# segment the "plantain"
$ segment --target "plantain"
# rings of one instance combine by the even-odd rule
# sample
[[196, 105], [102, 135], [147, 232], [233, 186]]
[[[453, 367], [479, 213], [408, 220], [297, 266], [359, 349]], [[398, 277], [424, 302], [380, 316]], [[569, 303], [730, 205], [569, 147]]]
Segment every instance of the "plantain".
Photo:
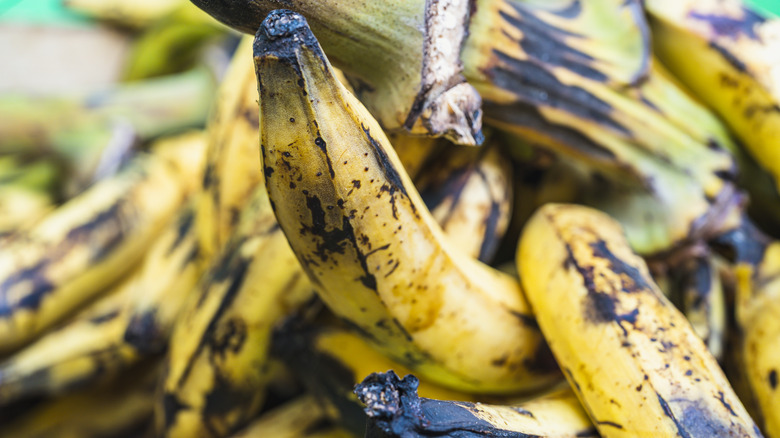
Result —
[[[462, 67], [457, 55], [465, 38], [470, 6], [467, 0], [419, 0], [396, 3], [368, 3], [354, 0], [346, 1], [317, 2], [298, 0], [283, 5], [308, 17], [316, 34], [338, 68], [344, 71], [359, 97], [384, 128], [391, 130], [403, 129], [412, 133], [446, 137], [457, 144], [473, 145], [482, 143], [480, 96], [461, 74]], [[267, 14], [281, 5], [272, 1], [222, 0], [193, 0], [194, 4], [224, 23], [243, 32], [254, 34]]]
[[777, 54], [780, 46], [780, 20], [763, 17], [746, 3], [739, 0], [718, 1], [706, 0], [688, 0], [680, 2], [653, 0], [644, 4], [652, 21], [653, 41], [660, 58], [676, 76], [723, 119], [756, 161], [773, 176], [775, 190], [780, 190], [780, 157], [776, 150], [777, 139], [780, 134], [780, 80], [776, 72], [780, 58]]
[[425, 377], [442, 385], [475, 392], [512, 392], [543, 387], [560, 378], [533, 321], [518, 283], [508, 276], [463, 255], [451, 247], [423, 203], [381, 129], [365, 108], [334, 79], [331, 68], [302, 15], [286, 11], [275, 11], [263, 23], [255, 39], [255, 60], [260, 98], [260, 132], [265, 181], [277, 220], [322, 300], [337, 315], [348, 320], [387, 355]]
[[355, 392], [366, 406], [365, 411], [369, 418], [366, 434], [367, 438], [401, 437], [408, 438], [437, 436], [502, 437], [599, 437], [598, 433], [572, 391], [567, 389], [552, 393], [518, 405], [497, 405], [429, 399], [417, 396], [418, 379], [410, 374], [401, 379], [392, 371], [385, 373], [371, 374], [355, 388]]
[[0, 404], [7, 404], [20, 399], [29, 399], [39, 395], [57, 395], [69, 392], [99, 380], [104, 381], [112, 379], [142, 359], [162, 352], [167, 345], [172, 327], [184, 300], [193, 288], [201, 270], [198, 263], [196, 238], [193, 226], [193, 209], [189, 205], [183, 207], [160, 234], [144, 256], [144, 260], [124, 279], [104, 293], [97, 302], [0, 364]]
[[288, 438], [350, 438], [360, 436], [351, 434], [337, 425], [329, 418], [328, 413], [313, 396], [304, 395], [286, 403], [262, 415], [241, 431], [231, 436], [231, 438], [258, 438], [265, 437]]
[[96, 385], [78, 392], [43, 402], [3, 427], [0, 436], [18, 438], [91, 438], [129, 436], [143, 436], [150, 425], [152, 410], [152, 397], [156, 381], [160, 373], [159, 361], [148, 361], [133, 368], [123, 375], [123, 380], [101, 385]]
[[102, 181], [56, 210], [23, 235], [16, 238], [0, 251], [0, 350], [8, 352], [25, 344], [114, 282], [136, 264], [179, 207], [195, 189], [193, 180], [201, 180], [204, 155], [204, 141], [201, 133], [195, 132], [160, 142], [151, 154], [138, 156], [128, 168], [114, 177]]
[[507, 229], [512, 209], [512, 171], [509, 159], [495, 139], [491, 139], [487, 145], [479, 149], [448, 145], [437, 154], [429, 159], [427, 164], [419, 171], [420, 175], [414, 179], [415, 185], [427, 207], [453, 244], [472, 257], [488, 263], [492, 260]]
[[780, 416], [777, 408], [780, 402], [780, 390], [778, 390], [778, 369], [780, 365], [780, 283], [778, 279], [780, 264], [780, 245], [775, 241], [768, 243], [757, 241], [751, 258], [740, 258], [735, 269], [737, 278], [736, 305], [737, 321], [742, 334], [741, 355], [741, 371], [747, 379], [758, 409], [757, 415], [767, 436], [773, 437], [780, 435]]
[[733, 391], [717, 363], [685, 318], [663, 295], [651, 279], [645, 262], [631, 251], [618, 224], [603, 213], [584, 207], [560, 204], [548, 204], [540, 209], [525, 227], [517, 252], [517, 264], [527, 297], [532, 306], [540, 327], [565, 375], [602, 436], [680, 436], [684, 437], [735, 436], [761, 436], [760, 432]]
[[215, 106], [208, 123], [208, 139], [206, 165], [203, 182], [203, 194], [198, 201], [196, 224], [202, 252], [205, 259], [215, 258], [230, 238], [240, 218], [240, 213], [262, 178], [259, 154], [257, 150], [258, 134], [258, 111], [256, 82], [252, 60], [252, 38], [246, 36], [238, 46], [219, 89]]
[[162, 389], [156, 408], [156, 426], [159, 437], [224, 436], [237, 431], [258, 413], [264, 399], [264, 388], [272, 374], [267, 358], [271, 330], [286, 315], [309, 299], [313, 292], [273, 215], [265, 187], [261, 183], [256, 189], [249, 205], [245, 206], [241, 224], [219, 257], [215, 257], [207, 273], [187, 302], [171, 336]]
[[23, 186], [2, 184], [0, 188], [0, 243], [14, 235], [28, 229], [54, 209], [54, 199], [50, 194]]

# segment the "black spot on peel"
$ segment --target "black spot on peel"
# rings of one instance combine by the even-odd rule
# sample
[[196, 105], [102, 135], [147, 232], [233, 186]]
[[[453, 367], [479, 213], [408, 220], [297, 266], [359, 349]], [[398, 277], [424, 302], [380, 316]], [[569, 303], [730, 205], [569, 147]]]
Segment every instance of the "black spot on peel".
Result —
[[238, 318], [232, 318], [218, 325], [214, 333], [209, 338], [208, 344], [212, 354], [224, 357], [226, 354], [231, 353], [235, 354], [239, 353], [245, 342], [247, 337], [247, 327], [246, 322]]
[[776, 390], [778, 383], [778, 375], [776, 370], [772, 369], [768, 374], [768, 381], [770, 386], [772, 390]]
[[134, 347], [140, 354], [149, 355], [163, 351], [167, 344], [167, 335], [157, 323], [156, 310], [146, 312], [134, 315], [129, 322], [123, 337], [124, 342]]
[[502, 236], [499, 236], [497, 231], [498, 223], [501, 218], [501, 204], [492, 199], [491, 198], [490, 210], [488, 215], [484, 220], [485, 229], [484, 236], [480, 249], [478, 259], [483, 262], [488, 263], [490, 262], [498, 249]]
[[[397, 170], [390, 160], [388, 156], [381, 145], [372, 137], [368, 128], [361, 124], [362, 130], [372, 146], [371, 150], [377, 163], [380, 167], [382, 173], [386, 178], [389, 183], [382, 187], [382, 190], [388, 192], [391, 198], [394, 213], [396, 212], [395, 205], [395, 197], [393, 196], [396, 192], [400, 192], [404, 197], [409, 198], [408, 193]], [[413, 203], [409, 203], [416, 215], [416, 209]]]
[[115, 318], [121, 314], [120, 310], [119, 309], [104, 313], [100, 315], [95, 316], [89, 319], [90, 324], [99, 325], [115, 319]]
[[[0, 285], [0, 318], [7, 318], [12, 316], [17, 310], [22, 309], [37, 310], [40, 306], [45, 297], [53, 291], [56, 287], [45, 276], [45, 271], [49, 265], [54, 261], [50, 259], [44, 259], [33, 266], [21, 269], [10, 276]], [[10, 291], [14, 288], [20, 286], [25, 283], [31, 292], [25, 294], [17, 303], [9, 302]]]
[[330, 176], [332, 179], [335, 178], [335, 174], [331, 160], [329, 155], [327, 151], [327, 145], [325, 141], [320, 137], [318, 132], [318, 136], [315, 139], [314, 143], [323, 153], [326, 159], [326, 161], [329, 171]]
[[178, 220], [176, 237], [174, 241], [168, 249], [166, 255], [171, 255], [180, 244], [184, 241], [186, 237], [190, 232], [194, 223], [194, 211], [191, 209], [187, 209]]
[[622, 292], [630, 293], [651, 290], [651, 286], [641, 273], [640, 270], [617, 257], [608, 249], [606, 242], [600, 240], [591, 244], [594, 257], [605, 259], [609, 261], [609, 266], [612, 271], [621, 276]]
[[603, 426], [608, 426], [613, 427], [619, 429], [623, 429], [623, 426], [617, 423], [609, 421], [601, 421], [597, 420], [594, 422], [598, 425]]
[[732, 416], [737, 417], [737, 415], [730, 404], [725, 400], [725, 396], [723, 392], [719, 390], [717, 398], [721, 403], [729, 412]]

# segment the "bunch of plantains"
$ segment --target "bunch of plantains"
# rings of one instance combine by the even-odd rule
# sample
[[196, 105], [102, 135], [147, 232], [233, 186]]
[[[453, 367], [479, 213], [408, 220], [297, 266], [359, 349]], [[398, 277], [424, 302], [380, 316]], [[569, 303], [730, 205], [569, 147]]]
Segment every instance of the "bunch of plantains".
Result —
[[[122, 86], [99, 94], [40, 99], [0, 96], [0, 437], [305, 437], [401, 437], [780, 437], [780, 118], [780, 19], [762, 16], [740, 0], [232, 0], [101, 1], [67, 0], [66, 5], [138, 33]], [[217, 90], [209, 70], [193, 65], [218, 37], [238, 41]]]

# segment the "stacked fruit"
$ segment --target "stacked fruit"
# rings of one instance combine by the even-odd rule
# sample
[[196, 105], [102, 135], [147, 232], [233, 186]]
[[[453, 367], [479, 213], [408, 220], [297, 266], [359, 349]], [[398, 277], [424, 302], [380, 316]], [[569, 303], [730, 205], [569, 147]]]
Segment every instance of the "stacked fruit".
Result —
[[[780, 281], [780, 246], [770, 235], [780, 234], [780, 20], [764, 19], [737, 0], [557, 0], [411, 0], [399, 2], [332, 1], [192, 0], [197, 6], [233, 28], [256, 36], [242, 38], [219, 88], [205, 130], [168, 136], [194, 119], [159, 117], [166, 110], [113, 97], [89, 98], [89, 114], [51, 127], [14, 108], [1, 126], [0, 207], [23, 214], [2, 217], [0, 262], [0, 403], [5, 407], [0, 436], [327, 437], [734, 436], [780, 436]], [[157, 60], [162, 34], [195, 50], [209, 37], [226, 31], [188, 5], [169, 0], [155, 5], [167, 15], [143, 32], [128, 77], [143, 78], [179, 70]], [[155, 7], [100, 7], [83, 0], [70, 2], [137, 27], [149, 26]], [[47, 110], [76, 114], [79, 101], [45, 102]], [[53, 183], [48, 162], [73, 171]], [[21, 195], [19, 208], [10, 194], [20, 186], [45, 196]], [[130, 146], [150, 137], [160, 138], [143, 153]], [[116, 119], [130, 127], [131, 141], [118, 134]], [[51, 189], [68, 181], [56, 207]], [[177, 109], [185, 95], [167, 95], [166, 102]]]

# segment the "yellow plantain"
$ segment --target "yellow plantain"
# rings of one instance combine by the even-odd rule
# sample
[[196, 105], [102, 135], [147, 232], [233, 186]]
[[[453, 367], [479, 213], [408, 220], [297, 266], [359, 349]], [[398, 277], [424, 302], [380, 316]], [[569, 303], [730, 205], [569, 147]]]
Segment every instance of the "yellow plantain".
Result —
[[[473, 145], [482, 143], [480, 96], [461, 74], [462, 67], [457, 55], [467, 32], [470, 3], [464, 0], [418, 0], [401, 2], [327, 1], [294, 0], [282, 4], [308, 17], [316, 34], [338, 68], [343, 70], [353, 85], [357, 95], [387, 130], [405, 129], [411, 133], [446, 137], [457, 144]], [[267, 13], [283, 5], [274, 1], [226, 0], [194, 0], [193, 3], [219, 20], [243, 32], [254, 34]]]
[[421, 170], [418, 177], [414, 179], [415, 185], [427, 207], [443, 229], [451, 243], [461, 249], [468, 255], [486, 263], [491, 262], [508, 226], [513, 202], [512, 183], [512, 168], [508, 158], [495, 139], [489, 139], [489, 144], [479, 149], [446, 144]]
[[23, 232], [31, 227], [55, 208], [53, 199], [51, 195], [42, 191], [14, 185], [8, 185], [2, 184], [0, 188], [0, 242], [5, 242], [14, 234]]
[[743, 335], [742, 353], [742, 371], [746, 376], [758, 407], [760, 420], [763, 424], [764, 430], [769, 437], [780, 436], [780, 388], [778, 388], [778, 374], [780, 370], [780, 280], [780, 243], [774, 242], [754, 253], [757, 257], [752, 260], [740, 260], [736, 268], [737, 278], [737, 292], [736, 307], [738, 322]]
[[156, 426], [159, 436], [176, 437], [212, 437], [225, 436], [238, 430], [259, 412], [264, 398], [264, 387], [273, 374], [266, 358], [272, 329], [286, 315], [312, 297], [313, 292], [274, 217], [264, 184], [259, 184], [249, 204], [244, 207], [241, 222], [221, 254], [214, 258], [208, 271], [198, 286], [198, 292], [191, 295], [171, 335], [165, 375], [156, 410]]
[[202, 133], [195, 132], [160, 142], [151, 154], [140, 156], [124, 171], [95, 185], [87, 191], [60, 207], [23, 235], [16, 238], [0, 252], [0, 351], [8, 351], [20, 347], [117, 280], [140, 260], [151, 243], [197, 185], [194, 181], [200, 181], [205, 153]]
[[525, 227], [518, 249], [517, 262], [522, 282], [541, 329], [563, 371], [602, 436], [609, 437], [663, 436], [702, 437], [722, 436], [761, 437], [760, 432], [733, 391], [717, 363], [685, 318], [663, 295], [652, 281], [644, 261], [631, 251], [618, 224], [603, 213], [584, 207], [560, 204], [549, 204], [540, 209]]
[[548, 394], [517, 405], [498, 405], [429, 399], [417, 396], [418, 379], [410, 374], [401, 379], [392, 371], [386, 373], [372, 374], [355, 387], [355, 392], [366, 406], [365, 411], [369, 418], [365, 437], [370, 438], [388, 438], [392, 437], [417, 438], [446, 436], [459, 437], [544, 437], [557, 438], [598, 437], [599, 435], [571, 389], [566, 389]]
[[424, 204], [379, 126], [363, 107], [332, 75], [332, 69], [302, 16], [288, 11], [275, 11], [263, 23], [255, 40], [255, 60], [260, 98], [261, 148], [267, 189], [279, 223], [303, 267], [325, 303], [340, 317], [348, 320], [387, 355], [431, 380], [458, 389], [484, 393], [529, 390], [551, 384], [560, 376], [532, 319], [517, 280], [459, 253], [448, 242]]

